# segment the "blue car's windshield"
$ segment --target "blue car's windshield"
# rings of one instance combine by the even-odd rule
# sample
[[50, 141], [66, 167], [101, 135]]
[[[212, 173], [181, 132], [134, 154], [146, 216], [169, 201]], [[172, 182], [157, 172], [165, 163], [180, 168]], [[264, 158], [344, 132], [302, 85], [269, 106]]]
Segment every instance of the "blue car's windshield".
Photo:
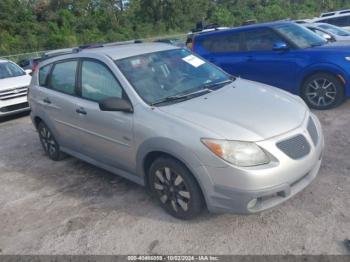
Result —
[[175, 49], [172, 50], [157, 52], [130, 57], [115, 61], [119, 68], [144, 101], [150, 104], [154, 104], [167, 98], [183, 96], [192, 93], [200, 94], [200, 91], [212, 87], [218, 88], [223, 86], [222, 83], [228, 83], [231, 77], [215, 66], [206, 62], [190, 52], [184, 49]]
[[21, 76], [25, 74], [23, 70], [21, 68], [14, 64], [10, 62], [2, 62], [4, 63], [0, 63], [0, 79], [8, 78], [13, 77]]
[[316, 26], [324, 29], [336, 35], [341, 36], [350, 36], [350, 32], [347, 31], [343, 29], [333, 25], [328, 24], [324, 23], [326, 24], [319, 24]]
[[312, 32], [308, 29], [297, 24], [293, 24], [291, 23], [289, 24], [283, 24], [275, 25], [274, 28], [276, 30], [290, 41], [300, 48], [306, 48], [323, 45], [327, 43], [327, 41], [323, 39], [323, 38]]

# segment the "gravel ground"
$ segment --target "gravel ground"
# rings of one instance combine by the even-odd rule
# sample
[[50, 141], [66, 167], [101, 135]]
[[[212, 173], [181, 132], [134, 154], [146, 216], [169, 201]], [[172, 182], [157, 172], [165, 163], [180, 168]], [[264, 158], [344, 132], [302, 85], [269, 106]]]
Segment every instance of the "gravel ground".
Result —
[[292, 199], [272, 210], [255, 215], [211, 214], [205, 213], [198, 219], [191, 221], [181, 221], [171, 217], [161, 210], [143, 188], [72, 157], [60, 162], [53, 162], [44, 155], [36, 133], [28, 116], [8, 119], [0, 123], [0, 254], [170, 254], [350, 254], [342, 241], [350, 236], [350, 100], [335, 110], [316, 112], [323, 125], [326, 142], [323, 164], [318, 177], [309, 187]]

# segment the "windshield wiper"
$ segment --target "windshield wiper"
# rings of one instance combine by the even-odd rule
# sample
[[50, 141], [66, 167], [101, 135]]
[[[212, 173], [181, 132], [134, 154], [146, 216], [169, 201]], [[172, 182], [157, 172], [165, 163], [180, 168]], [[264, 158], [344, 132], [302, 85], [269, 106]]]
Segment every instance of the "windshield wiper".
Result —
[[201, 94], [213, 92], [212, 91], [212, 90], [208, 88], [204, 88], [194, 92], [188, 93], [182, 95], [178, 95], [170, 96], [163, 98], [150, 104], [152, 106], [164, 103], [169, 102], [180, 100], [186, 100], [193, 97], [203, 95]]
[[216, 82], [205, 84], [203, 86], [205, 90], [205, 88], [209, 89], [214, 90], [212, 89], [219, 86], [223, 86], [227, 84], [231, 83], [236, 79], [234, 78], [225, 80], [217, 82]]
[[178, 100], [186, 100], [196, 96], [199, 96], [205, 93], [209, 93], [216, 89], [215, 88], [215, 87], [222, 86], [233, 82], [236, 78], [234, 77], [230, 77], [230, 79], [227, 79], [222, 81], [204, 84], [198, 88], [200, 88], [200, 89], [196, 91], [189, 93], [187, 93], [180, 95], [169, 96], [156, 101], [150, 104], [152, 106], [163, 103], [170, 102]]

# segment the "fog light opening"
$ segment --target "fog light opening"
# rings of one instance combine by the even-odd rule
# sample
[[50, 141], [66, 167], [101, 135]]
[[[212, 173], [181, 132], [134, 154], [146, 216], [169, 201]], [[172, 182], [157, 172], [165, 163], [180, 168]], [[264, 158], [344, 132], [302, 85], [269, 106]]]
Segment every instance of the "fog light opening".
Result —
[[257, 205], [258, 201], [258, 200], [259, 199], [256, 198], [252, 199], [252, 200], [248, 202], [247, 207], [248, 210], [252, 209]]

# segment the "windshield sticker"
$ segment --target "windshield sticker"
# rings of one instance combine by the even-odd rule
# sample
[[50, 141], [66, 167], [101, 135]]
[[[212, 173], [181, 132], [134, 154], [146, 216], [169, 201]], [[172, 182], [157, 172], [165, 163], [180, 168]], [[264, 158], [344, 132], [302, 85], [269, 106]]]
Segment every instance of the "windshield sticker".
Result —
[[132, 66], [132, 67], [136, 68], [141, 66], [142, 64], [142, 63], [141, 59], [134, 59], [130, 61]]
[[188, 63], [197, 68], [198, 67], [204, 64], [205, 62], [197, 57], [193, 55], [188, 55], [190, 56], [187, 56], [181, 59]]

